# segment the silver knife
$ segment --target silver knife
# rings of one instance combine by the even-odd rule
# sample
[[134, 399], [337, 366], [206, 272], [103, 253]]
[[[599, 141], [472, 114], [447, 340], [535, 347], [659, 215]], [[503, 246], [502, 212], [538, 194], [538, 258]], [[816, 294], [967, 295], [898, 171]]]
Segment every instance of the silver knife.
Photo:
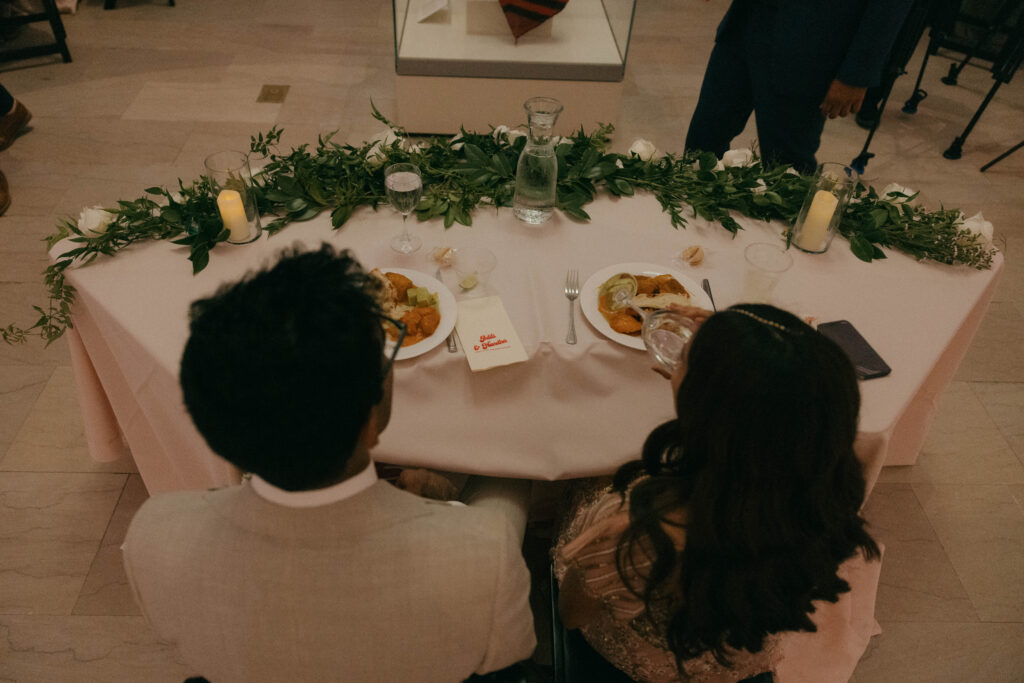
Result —
[[[454, 329], [449, 335], [446, 340], [447, 347], [449, 352], [453, 353], [457, 352], [457, 348], [454, 336], [455, 334]], [[443, 283], [441, 268], [439, 266], [436, 271], [435, 276], [437, 280]]]

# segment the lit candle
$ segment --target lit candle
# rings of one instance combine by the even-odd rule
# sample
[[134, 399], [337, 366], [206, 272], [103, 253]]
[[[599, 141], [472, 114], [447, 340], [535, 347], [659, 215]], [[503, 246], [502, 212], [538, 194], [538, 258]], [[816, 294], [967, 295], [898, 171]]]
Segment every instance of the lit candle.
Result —
[[799, 248], [809, 251], [818, 252], [823, 250], [831, 221], [838, 203], [838, 198], [826, 190], [818, 190], [815, 194], [796, 242]]
[[218, 208], [224, 225], [230, 232], [229, 241], [238, 242], [243, 242], [250, 237], [250, 227], [240, 193], [235, 190], [225, 189], [220, 192], [217, 199]]

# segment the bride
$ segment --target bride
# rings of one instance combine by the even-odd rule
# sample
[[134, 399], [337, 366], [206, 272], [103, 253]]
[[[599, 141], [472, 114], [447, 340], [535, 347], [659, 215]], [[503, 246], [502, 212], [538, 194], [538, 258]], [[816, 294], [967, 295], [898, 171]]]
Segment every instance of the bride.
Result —
[[877, 625], [872, 615], [881, 554], [858, 512], [865, 497], [865, 482], [853, 449], [859, 406], [859, 391], [851, 363], [836, 345], [791, 314], [767, 305], [741, 305], [708, 317], [683, 352], [683, 364], [672, 379], [677, 417], [655, 429], [646, 439], [640, 460], [623, 465], [610, 485], [582, 496], [554, 550], [555, 571], [560, 581], [560, 613], [566, 628], [580, 628], [588, 642], [606, 659], [637, 681], [736, 681], [770, 671], [778, 681], [847, 681]]

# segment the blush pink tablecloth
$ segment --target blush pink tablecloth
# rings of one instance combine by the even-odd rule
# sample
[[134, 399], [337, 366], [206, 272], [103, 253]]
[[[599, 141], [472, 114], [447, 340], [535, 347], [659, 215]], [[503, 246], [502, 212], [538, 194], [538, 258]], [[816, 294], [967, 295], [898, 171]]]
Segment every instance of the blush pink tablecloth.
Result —
[[[580, 268], [583, 280], [598, 269], [621, 261], [666, 264], [687, 245], [700, 244], [706, 251], [705, 263], [689, 271], [694, 279], [710, 278], [719, 308], [740, 302], [744, 271], [743, 248], [751, 242], [780, 240], [782, 225], [739, 219], [744, 228], [736, 237], [698, 218], [685, 230], [674, 230], [653, 197], [640, 196], [622, 200], [602, 198], [588, 208], [593, 221], [578, 225], [558, 214], [545, 226], [530, 227], [516, 221], [509, 210], [478, 210], [472, 227], [414, 223], [410, 229], [424, 239], [424, 250], [404, 258], [389, 250], [388, 242], [402, 224], [390, 209], [359, 211], [341, 230], [331, 231], [327, 214], [247, 246], [217, 246], [205, 271], [193, 277], [186, 249], [165, 243], [138, 244], [120, 254], [68, 272], [68, 281], [79, 290], [69, 339], [90, 450], [96, 460], [110, 461], [131, 453], [150, 492], [223, 486], [237, 481], [240, 473], [210, 451], [185, 412], [177, 380], [178, 363], [187, 335], [187, 312], [190, 302], [272, 260], [283, 247], [295, 244], [315, 246], [324, 241], [351, 249], [366, 267], [400, 267], [435, 273], [426, 255], [433, 246], [486, 246], [499, 257], [488, 288], [501, 297], [530, 358], [525, 363], [472, 374], [462, 353], [449, 354], [443, 344], [422, 356], [397, 363], [393, 419], [374, 455], [385, 462], [466, 472], [552, 480], [608, 473], [637, 454], [648, 431], [672, 415], [669, 384], [652, 372], [645, 354], [610, 341], [583, 320], [577, 306], [578, 345], [566, 345], [567, 304], [562, 292], [567, 267]], [[894, 369], [889, 377], [861, 383], [862, 408], [857, 449], [871, 487], [883, 465], [913, 464], [928, 429], [936, 400], [951, 379], [983, 317], [1003, 263], [1001, 254], [988, 272], [921, 262], [891, 251], [887, 260], [866, 264], [857, 260], [841, 237], [824, 256], [792, 251], [794, 263], [775, 290], [778, 305], [822, 321], [849, 319]], [[454, 291], [454, 273], [444, 277]], [[248, 406], [255, 413], [269, 408]]]

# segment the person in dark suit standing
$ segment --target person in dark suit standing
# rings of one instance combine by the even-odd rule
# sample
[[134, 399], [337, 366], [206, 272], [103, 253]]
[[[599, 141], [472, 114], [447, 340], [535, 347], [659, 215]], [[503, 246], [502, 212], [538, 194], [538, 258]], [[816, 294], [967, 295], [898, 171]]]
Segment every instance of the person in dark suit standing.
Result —
[[845, 116], [858, 111], [867, 88], [877, 84], [893, 43], [913, 0], [734, 0], [718, 28], [695, 112], [686, 137], [686, 148], [712, 152], [721, 157], [734, 137], [742, 132], [751, 113], [755, 113], [761, 157], [767, 162], [792, 165], [802, 172], [813, 172], [825, 119]]

